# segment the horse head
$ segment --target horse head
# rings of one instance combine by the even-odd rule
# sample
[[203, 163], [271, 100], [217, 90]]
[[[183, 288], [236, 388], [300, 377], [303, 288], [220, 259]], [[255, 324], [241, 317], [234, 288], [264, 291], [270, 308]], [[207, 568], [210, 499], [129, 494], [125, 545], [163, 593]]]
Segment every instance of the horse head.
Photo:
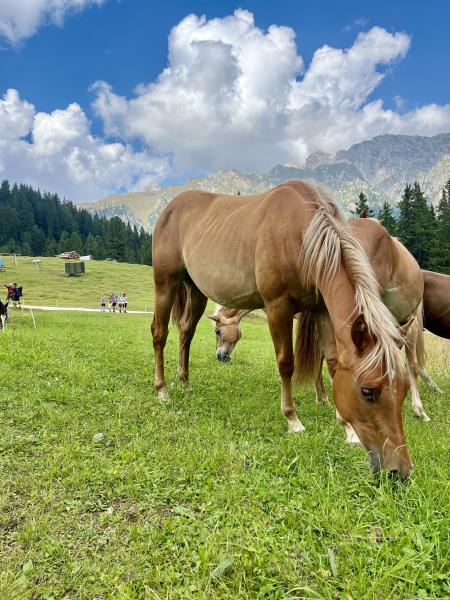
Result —
[[236, 345], [241, 337], [241, 331], [239, 323], [240, 319], [239, 315], [227, 317], [219, 310], [217, 313], [209, 317], [214, 323], [216, 338], [216, 357], [221, 362], [229, 362], [231, 359], [231, 355]]
[[393, 365], [393, 372], [389, 373], [383, 357], [367, 366], [367, 358], [376, 343], [369, 331], [363, 316], [359, 315], [354, 321], [351, 327], [351, 335], [355, 350], [337, 350], [337, 358], [333, 380], [334, 397], [341, 423], [345, 426], [350, 424], [356, 433], [362, 446], [368, 451], [370, 466], [375, 473], [384, 468], [401, 479], [406, 479], [413, 469], [408, 453], [403, 427], [402, 411], [404, 400], [409, 388], [409, 381], [405, 371], [400, 363]]

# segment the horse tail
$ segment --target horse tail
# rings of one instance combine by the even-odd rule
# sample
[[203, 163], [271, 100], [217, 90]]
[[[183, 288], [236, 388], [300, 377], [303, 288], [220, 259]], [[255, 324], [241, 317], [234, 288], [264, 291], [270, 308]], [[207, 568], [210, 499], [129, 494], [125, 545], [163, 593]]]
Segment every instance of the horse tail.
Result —
[[172, 313], [171, 315], [173, 324], [180, 328], [181, 321], [186, 319], [191, 309], [191, 304], [190, 289], [184, 281], [179, 287], [177, 293], [172, 309]]
[[416, 345], [416, 354], [419, 367], [425, 367], [426, 357], [424, 338], [423, 315], [423, 302], [421, 302], [417, 310], [417, 328], [418, 326]]
[[305, 310], [300, 313], [297, 318], [297, 328], [295, 344], [295, 349], [294, 372], [293, 376], [296, 383], [304, 384], [316, 381], [323, 357], [323, 349], [320, 338], [315, 315], [310, 311]]

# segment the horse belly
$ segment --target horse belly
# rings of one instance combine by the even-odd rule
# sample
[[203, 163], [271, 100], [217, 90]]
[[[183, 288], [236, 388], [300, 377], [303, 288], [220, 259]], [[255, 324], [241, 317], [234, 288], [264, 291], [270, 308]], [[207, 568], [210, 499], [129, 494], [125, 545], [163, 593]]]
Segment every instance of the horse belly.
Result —
[[261, 308], [264, 304], [256, 285], [254, 269], [247, 265], [231, 265], [225, 261], [211, 264], [211, 261], [203, 261], [193, 260], [191, 256], [185, 265], [191, 279], [204, 295], [222, 305], [235, 308]]

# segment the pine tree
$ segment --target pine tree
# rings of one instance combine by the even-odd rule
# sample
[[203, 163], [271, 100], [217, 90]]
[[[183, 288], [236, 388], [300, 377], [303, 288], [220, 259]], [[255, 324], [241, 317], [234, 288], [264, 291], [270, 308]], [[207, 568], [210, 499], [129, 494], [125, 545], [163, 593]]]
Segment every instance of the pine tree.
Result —
[[84, 253], [83, 252], [83, 243], [81, 238], [78, 232], [75, 231], [71, 234], [69, 243], [70, 249], [70, 250], [74, 250], [80, 254]]
[[101, 235], [96, 235], [95, 238], [95, 242], [93, 254], [96, 260], [102, 260], [106, 258], [105, 249], [105, 244], [103, 240], [100, 236]]
[[22, 255], [27, 256], [31, 256], [33, 255], [32, 244], [32, 237], [30, 231], [26, 231], [22, 234], [21, 239], [21, 251]]
[[8, 202], [10, 198], [10, 188], [9, 184], [7, 180], [3, 180], [1, 185], [0, 188], [0, 203], [4, 202]]
[[73, 248], [69, 248], [70, 243], [70, 239], [68, 234], [66, 231], [62, 231], [60, 239], [58, 243], [58, 253], [61, 253], [66, 252], [71, 250]]
[[31, 241], [32, 255], [37, 256], [41, 256], [44, 254], [46, 247], [46, 238], [44, 232], [38, 226], [34, 226], [31, 231]]
[[55, 240], [52, 238], [48, 238], [46, 244], [45, 256], [53, 256], [57, 255], [58, 251], [58, 247]]
[[125, 225], [119, 217], [114, 217], [108, 222], [107, 231], [107, 250], [110, 257], [122, 262], [125, 260], [126, 244], [126, 232]]
[[350, 211], [354, 217], [359, 218], [364, 213], [367, 217], [374, 217], [374, 213], [373, 209], [369, 206], [367, 196], [361, 191], [359, 195], [358, 201], [355, 205], [355, 209]]
[[85, 247], [85, 251], [87, 255], [92, 255], [95, 259], [96, 257], [96, 244], [95, 239], [92, 233], [90, 231], [86, 238]]
[[436, 216], [436, 230], [432, 245], [430, 263], [430, 268], [437, 271], [445, 273], [450, 275], [450, 178], [443, 190], [437, 207]]
[[393, 212], [392, 207], [389, 203], [385, 201], [382, 206], [379, 210], [377, 217], [380, 222], [389, 232], [393, 236], [397, 236], [397, 224]]
[[407, 185], [401, 201], [399, 203], [400, 215], [397, 224], [399, 238], [402, 242], [416, 259], [422, 268], [427, 268], [429, 265], [436, 224], [432, 207], [427, 201], [417, 181], [413, 186]]

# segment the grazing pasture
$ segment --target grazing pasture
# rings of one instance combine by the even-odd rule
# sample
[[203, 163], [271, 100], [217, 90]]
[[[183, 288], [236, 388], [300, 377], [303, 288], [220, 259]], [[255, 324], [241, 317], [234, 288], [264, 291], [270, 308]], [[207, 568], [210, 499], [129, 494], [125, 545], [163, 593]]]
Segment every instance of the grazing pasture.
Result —
[[[153, 370], [149, 315], [119, 315], [88, 313], [36, 313], [36, 331], [27, 311], [13, 311], [7, 332], [0, 332], [1, 419], [0, 424], [0, 599], [5, 600], [35, 598], [203, 599], [306, 598], [334, 599], [449, 598], [448, 519], [450, 467], [448, 447], [450, 405], [449, 342], [427, 335], [428, 371], [446, 394], [438, 397], [421, 384], [424, 403], [432, 421], [425, 424], [412, 416], [408, 399], [405, 405], [405, 427], [415, 471], [406, 485], [384, 479], [376, 484], [363, 451], [347, 446], [331, 406], [315, 406], [313, 389], [295, 393], [300, 414], [307, 431], [298, 436], [288, 434], [286, 424], [279, 411], [279, 380], [268, 330], [262, 319], [253, 317], [243, 323], [244, 338], [229, 365], [219, 364], [214, 355], [214, 335], [211, 323], [203, 318], [192, 345], [191, 391], [183, 393], [177, 385], [171, 387], [172, 403], [160, 404], [152, 388]], [[167, 376], [173, 383], [178, 352], [177, 333], [172, 328], [167, 347]], [[140, 269], [131, 265], [110, 265], [116, 269]], [[139, 286], [148, 286], [149, 269]], [[76, 301], [83, 305], [84, 290]]]
[[151, 267], [144, 265], [128, 264], [104, 261], [86, 261], [86, 274], [78, 277], [65, 277], [64, 272], [64, 260], [51, 257], [39, 257], [40, 264], [32, 264], [32, 258], [19, 256], [15, 267], [13, 257], [5, 257], [7, 270], [0, 275], [1, 299], [5, 298], [5, 289], [2, 285], [11, 282], [16, 282], [23, 286], [23, 303], [34, 305], [99, 308], [100, 296], [103, 289], [108, 296], [112, 291], [128, 293], [130, 309], [139, 310], [145, 310], [146, 305], [149, 309], [153, 303], [153, 279], [151, 273]]

